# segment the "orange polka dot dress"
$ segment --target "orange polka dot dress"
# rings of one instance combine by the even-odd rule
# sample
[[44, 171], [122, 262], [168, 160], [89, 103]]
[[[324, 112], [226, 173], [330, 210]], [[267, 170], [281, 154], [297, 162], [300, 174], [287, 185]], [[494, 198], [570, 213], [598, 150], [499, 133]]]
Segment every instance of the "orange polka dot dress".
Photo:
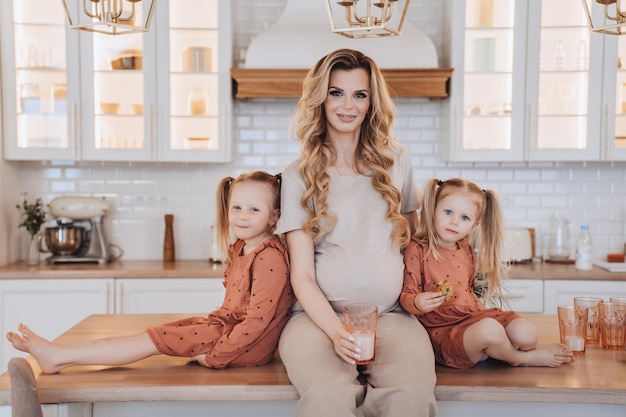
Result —
[[206, 317], [193, 317], [148, 328], [147, 331], [156, 347], [161, 353], [172, 356], [189, 357], [205, 354], [206, 360], [210, 367], [220, 369], [227, 367], [264, 365], [271, 361], [276, 350], [280, 334], [289, 317], [295, 298], [289, 279], [289, 267], [287, 251], [277, 238], [265, 241], [249, 254], [243, 255], [244, 241], [238, 240], [230, 247], [224, 276], [225, 298], [221, 307], [212, 312]]
[[[429, 334], [437, 363], [456, 368], [468, 368], [475, 365], [466, 354], [463, 343], [463, 336], [466, 329], [483, 318], [493, 318], [504, 326], [522, 316], [512, 311], [504, 311], [498, 308], [482, 309], [473, 291], [475, 272], [475, 260], [473, 250], [467, 242], [460, 242], [457, 250], [437, 248], [442, 258], [440, 262], [436, 261], [432, 255], [424, 256], [428, 250], [428, 244], [412, 240], [404, 252], [405, 265], [404, 284], [400, 299], [402, 307], [408, 312], [416, 315]], [[452, 298], [430, 312], [423, 314], [414, 306], [415, 295], [421, 292], [435, 292], [438, 281], [447, 280], [452, 286], [454, 294]]]

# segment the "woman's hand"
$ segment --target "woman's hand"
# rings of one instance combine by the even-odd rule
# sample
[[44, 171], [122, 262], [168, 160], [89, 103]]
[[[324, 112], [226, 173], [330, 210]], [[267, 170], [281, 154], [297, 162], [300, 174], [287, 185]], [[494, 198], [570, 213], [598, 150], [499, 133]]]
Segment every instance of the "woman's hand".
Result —
[[445, 301], [445, 297], [439, 292], [423, 292], [417, 294], [414, 299], [414, 305], [422, 314], [427, 313], [438, 307]]
[[341, 359], [350, 364], [356, 364], [355, 359], [359, 359], [361, 349], [356, 345], [354, 336], [343, 327], [339, 327], [332, 339], [335, 351]]

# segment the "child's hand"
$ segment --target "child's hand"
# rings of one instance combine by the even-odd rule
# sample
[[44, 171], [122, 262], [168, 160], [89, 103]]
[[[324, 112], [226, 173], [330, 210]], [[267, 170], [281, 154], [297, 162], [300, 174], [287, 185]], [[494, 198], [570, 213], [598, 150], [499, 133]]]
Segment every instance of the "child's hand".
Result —
[[414, 299], [414, 304], [417, 309], [423, 314], [431, 311], [438, 307], [445, 301], [445, 297], [441, 293], [437, 292], [423, 292], [416, 295]]

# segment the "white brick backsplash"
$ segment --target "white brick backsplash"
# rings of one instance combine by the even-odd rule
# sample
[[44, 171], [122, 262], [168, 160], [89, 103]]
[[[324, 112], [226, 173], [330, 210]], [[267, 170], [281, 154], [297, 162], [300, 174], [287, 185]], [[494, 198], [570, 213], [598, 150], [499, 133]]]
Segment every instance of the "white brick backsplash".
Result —
[[[225, 176], [235, 176], [244, 171], [262, 169], [272, 173], [280, 172], [299, 155], [299, 142], [290, 135], [289, 124], [296, 107], [297, 99], [252, 99], [234, 102], [233, 135], [234, 162], [229, 164], [168, 164], [97, 162], [26, 162], [21, 164], [20, 189], [32, 196], [41, 196], [46, 203], [55, 196], [67, 193], [82, 193], [106, 196], [113, 208], [104, 225], [110, 242], [123, 248], [125, 259], [162, 259], [164, 213], [174, 213], [174, 229], [177, 259], [209, 259], [209, 231], [215, 217], [215, 188], [219, 179]], [[535, 227], [538, 254], [543, 253], [550, 227], [550, 218], [554, 210], [569, 218], [572, 250], [580, 224], [589, 223], [594, 243], [594, 257], [603, 259], [607, 252], [621, 252], [626, 238], [626, 162], [599, 162], [593, 163], [559, 162], [454, 163], [443, 161], [439, 155], [440, 143], [444, 134], [443, 100], [411, 99], [396, 99], [398, 109], [395, 132], [401, 144], [411, 152], [416, 180], [421, 187], [426, 180], [434, 176], [442, 179], [459, 176], [470, 178], [482, 187], [497, 190], [502, 197], [507, 227]], [[253, 37], [276, 20], [284, 8], [287, 0], [232, 0], [233, 4], [235, 56], [239, 62]], [[430, 36], [438, 49], [442, 50], [443, 2], [420, 0], [411, 3], [408, 19]]]

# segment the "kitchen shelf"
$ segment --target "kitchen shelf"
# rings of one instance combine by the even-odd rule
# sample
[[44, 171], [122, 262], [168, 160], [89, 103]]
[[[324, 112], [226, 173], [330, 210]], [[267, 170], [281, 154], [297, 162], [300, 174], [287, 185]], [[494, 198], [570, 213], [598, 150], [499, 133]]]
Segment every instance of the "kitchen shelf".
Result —
[[[239, 99], [260, 98], [299, 98], [302, 93], [302, 83], [308, 71], [307, 69], [256, 69], [232, 68], [231, 73], [235, 98]], [[449, 83], [453, 68], [428, 68], [424, 69], [382, 69], [393, 97], [414, 97], [443, 98], [448, 97]]]

